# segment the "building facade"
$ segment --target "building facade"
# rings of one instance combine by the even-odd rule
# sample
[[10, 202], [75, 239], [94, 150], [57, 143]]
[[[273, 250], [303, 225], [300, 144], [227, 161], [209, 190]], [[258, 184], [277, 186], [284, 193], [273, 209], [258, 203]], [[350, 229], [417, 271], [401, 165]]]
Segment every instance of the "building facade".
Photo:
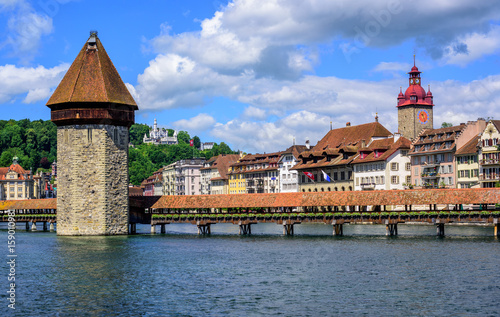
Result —
[[39, 186], [35, 181], [31, 172], [32, 171], [27, 171], [18, 164], [18, 158], [14, 156], [13, 163], [8, 167], [0, 167], [0, 200], [12, 200], [35, 199], [40, 199], [40, 194]]
[[176, 171], [175, 167], [176, 163], [173, 163], [163, 167], [163, 178], [162, 176], [163, 182], [163, 191], [164, 195], [176, 195]]
[[497, 186], [500, 179], [500, 120], [489, 120], [483, 132], [480, 137], [479, 144], [480, 149], [479, 158], [480, 172], [479, 174], [480, 188], [489, 188]]
[[478, 148], [480, 136], [474, 137], [467, 143], [458, 149], [455, 154], [456, 170], [457, 188], [480, 188], [479, 179], [479, 175]]
[[297, 170], [299, 174], [299, 191], [306, 192], [333, 191], [350, 191], [354, 190], [353, 166], [352, 163], [357, 156], [359, 148], [365, 148], [367, 144], [371, 144], [374, 140], [385, 139], [393, 136], [390, 132], [377, 121], [376, 122], [353, 126], [347, 123], [346, 127], [330, 130], [312, 149], [302, 152], [299, 156], [300, 162], [291, 169]]
[[353, 160], [354, 180], [354, 190], [392, 190], [409, 188], [411, 183], [411, 164], [408, 154], [411, 144], [409, 140], [397, 134], [394, 137], [382, 139], [374, 140], [364, 148], [360, 148], [358, 156]]
[[306, 145], [294, 145], [289, 148], [283, 152], [278, 162], [279, 166], [279, 174], [280, 186], [279, 191], [283, 193], [290, 192], [299, 192], [299, 185], [298, 174], [297, 170], [292, 169], [299, 161], [298, 157], [302, 152], [306, 150]]
[[433, 97], [429, 87], [427, 94], [421, 85], [421, 73], [414, 63], [414, 65], [409, 73], [409, 85], [404, 94], [401, 89], [397, 99], [398, 121], [398, 132], [402, 134], [402, 136], [410, 140], [414, 140], [423, 129], [433, 129], [433, 109], [434, 105], [433, 101]]
[[221, 154], [210, 159], [211, 160], [206, 161], [204, 166], [201, 170], [202, 179], [201, 184], [201, 194], [208, 195], [229, 194], [229, 180], [228, 173], [230, 165], [238, 161], [241, 155], [235, 154]]
[[238, 160], [237, 162], [230, 165], [230, 169], [228, 173], [229, 177], [229, 194], [256, 193], [275, 193], [279, 192], [279, 167], [278, 162], [283, 152], [274, 152], [276, 153], [262, 154], [248, 154]]
[[168, 136], [168, 130], [166, 129], [162, 129], [158, 128], [157, 124], [157, 120], [155, 117], [153, 127], [149, 132], [149, 137], [145, 134], [143, 138], [143, 142], [146, 143], [157, 144], [155, 145], [161, 144], [165, 144], [169, 145], [178, 144], [177, 133], [177, 131], [174, 131], [173, 136]]
[[205, 158], [194, 158], [190, 159], [181, 160], [164, 167], [162, 170], [162, 177], [163, 191], [164, 195], [201, 195], [201, 182], [202, 178], [201, 171], [205, 162]]

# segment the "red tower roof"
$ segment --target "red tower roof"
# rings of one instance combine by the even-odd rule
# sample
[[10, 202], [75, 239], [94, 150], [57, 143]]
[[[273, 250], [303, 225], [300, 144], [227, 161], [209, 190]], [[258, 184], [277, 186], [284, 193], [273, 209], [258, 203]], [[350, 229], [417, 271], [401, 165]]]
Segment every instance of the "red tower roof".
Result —
[[421, 86], [421, 80], [420, 75], [421, 73], [415, 65], [414, 65], [409, 73], [409, 86], [403, 95], [401, 91], [400, 92], [397, 99], [398, 100], [397, 107], [400, 107], [410, 105], [421, 105], [434, 106], [432, 93], [430, 91], [430, 87], [427, 93], [425, 91]]

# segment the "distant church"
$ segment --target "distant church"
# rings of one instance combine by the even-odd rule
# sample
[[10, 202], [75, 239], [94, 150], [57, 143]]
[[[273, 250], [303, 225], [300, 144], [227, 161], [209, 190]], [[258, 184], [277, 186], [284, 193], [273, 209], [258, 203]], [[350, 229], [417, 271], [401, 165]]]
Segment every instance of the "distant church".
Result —
[[168, 137], [168, 130], [166, 129], [159, 129], [157, 126], [157, 121], [155, 117], [154, 121], [154, 125], [152, 130], [151, 128], [149, 132], [149, 137], [145, 134], [143, 138], [143, 142], [145, 143], [160, 144], [165, 144], [169, 145], [178, 144], [178, 141], [177, 136], [178, 132], [174, 130], [174, 133], [172, 137]]
[[401, 89], [397, 99], [398, 119], [398, 129], [400, 134], [406, 138], [412, 140], [416, 138], [423, 129], [433, 129], [433, 96], [429, 88], [427, 92], [422, 88], [421, 83], [420, 70], [414, 65], [409, 73], [409, 86], [403, 94]]

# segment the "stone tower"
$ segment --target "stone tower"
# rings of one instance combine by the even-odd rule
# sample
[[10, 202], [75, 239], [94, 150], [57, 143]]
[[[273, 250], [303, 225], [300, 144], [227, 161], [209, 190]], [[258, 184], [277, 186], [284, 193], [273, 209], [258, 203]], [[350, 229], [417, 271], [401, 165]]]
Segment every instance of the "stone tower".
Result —
[[420, 70], [414, 65], [409, 73], [409, 86], [403, 94], [401, 89], [397, 99], [398, 119], [398, 127], [399, 133], [406, 138], [412, 140], [424, 129], [433, 129], [433, 97], [429, 87], [427, 94], [421, 86]]
[[115, 235], [128, 233], [129, 202], [128, 197], [128, 156], [129, 128], [134, 122], [134, 112], [138, 107], [120, 77], [95, 32], [91, 32], [90, 37], [81, 50], [47, 104], [51, 111], [51, 119], [57, 126], [58, 197], [57, 202], [57, 235]]

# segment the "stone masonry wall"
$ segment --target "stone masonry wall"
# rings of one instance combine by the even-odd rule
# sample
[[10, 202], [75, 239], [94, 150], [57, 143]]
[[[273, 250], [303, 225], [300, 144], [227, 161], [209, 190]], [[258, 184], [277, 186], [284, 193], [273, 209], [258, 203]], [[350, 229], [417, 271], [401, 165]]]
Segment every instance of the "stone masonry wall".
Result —
[[92, 125], [60, 126], [57, 133], [58, 190], [57, 211], [57, 235], [107, 235], [128, 234], [129, 205], [128, 196], [128, 127], [94, 124]]
[[[412, 140], [418, 136], [420, 132], [424, 129], [433, 129], [433, 110], [432, 106], [418, 105], [407, 105], [409, 106], [398, 107], [398, 129], [400, 134], [407, 139]], [[426, 124], [421, 124], [418, 118], [418, 111], [421, 109], [426, 109], [429, 115], [428, 120]]]

